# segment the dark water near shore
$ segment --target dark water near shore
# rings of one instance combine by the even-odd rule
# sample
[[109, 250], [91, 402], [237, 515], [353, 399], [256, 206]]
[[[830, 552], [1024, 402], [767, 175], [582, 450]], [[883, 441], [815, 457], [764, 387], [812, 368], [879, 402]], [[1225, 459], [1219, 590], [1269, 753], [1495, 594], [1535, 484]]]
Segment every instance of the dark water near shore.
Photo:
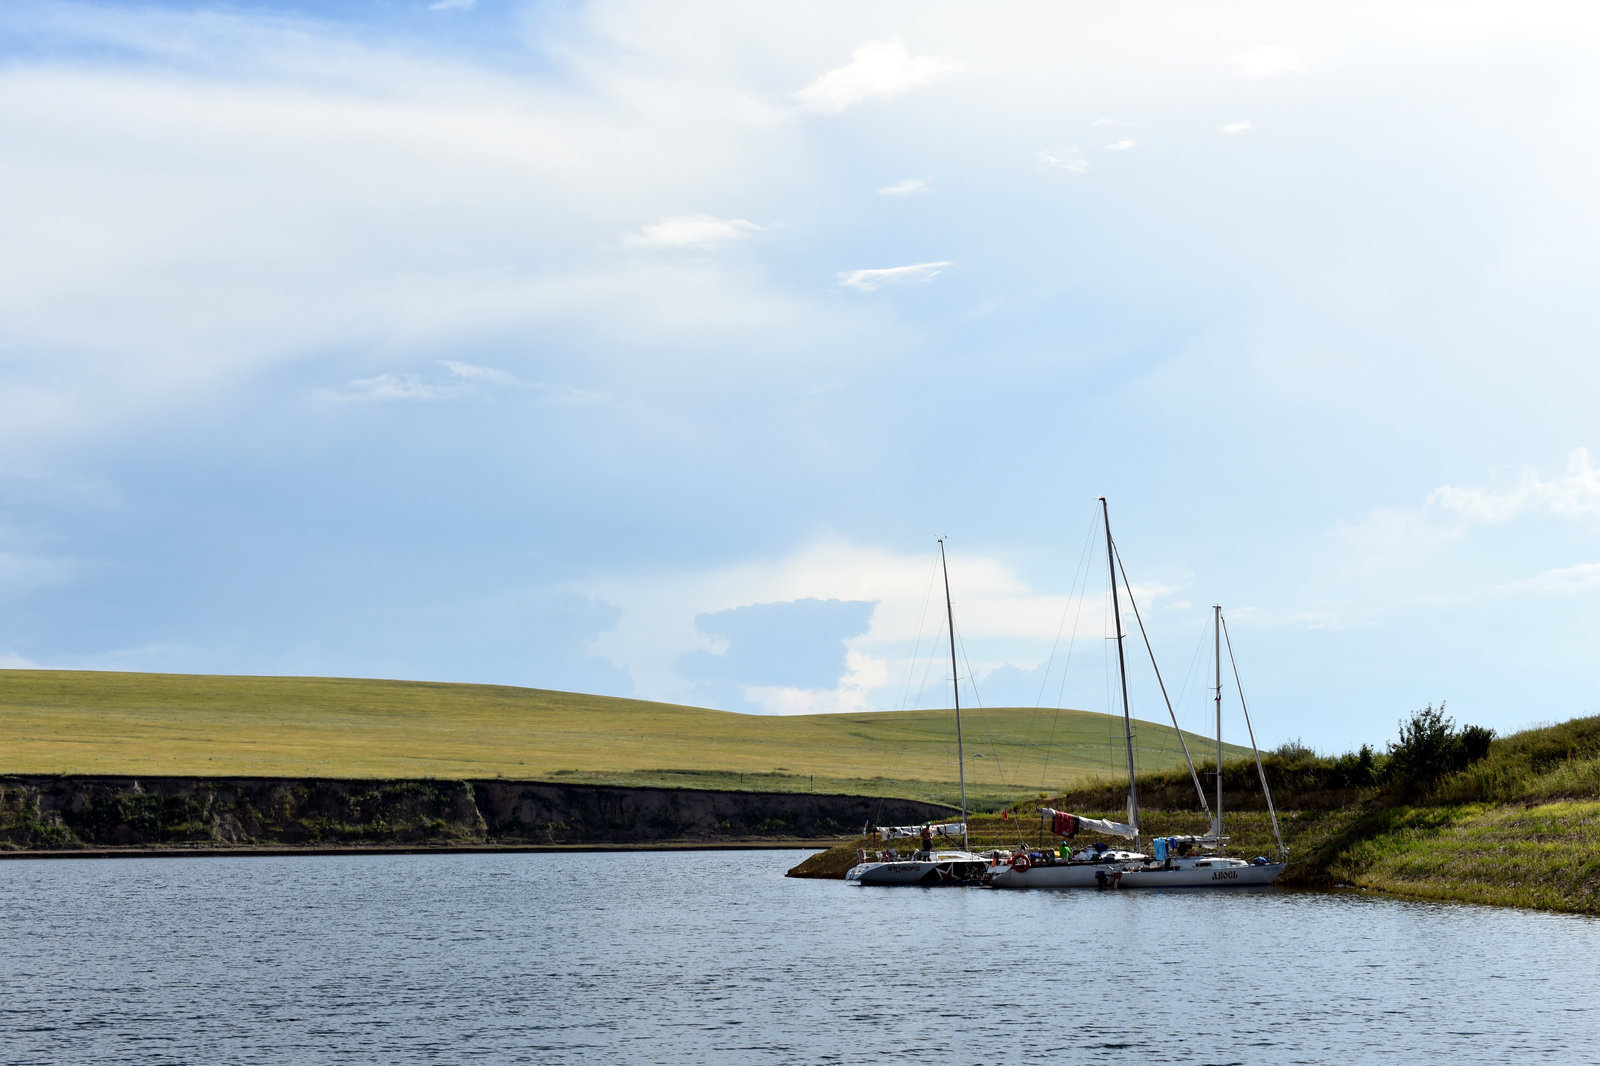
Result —
[[802, 852], [713, 853], [541, 854], [0, 862], [0, 1061], [168, 1063], [829, 1063], [910, 1059], [933, 1063], [1146, 1063], [1600, 1063], [1600, 920], [1342, 895], [1280, 892], [1017, 894], [969, 890], [870, 889], [781, 877]]

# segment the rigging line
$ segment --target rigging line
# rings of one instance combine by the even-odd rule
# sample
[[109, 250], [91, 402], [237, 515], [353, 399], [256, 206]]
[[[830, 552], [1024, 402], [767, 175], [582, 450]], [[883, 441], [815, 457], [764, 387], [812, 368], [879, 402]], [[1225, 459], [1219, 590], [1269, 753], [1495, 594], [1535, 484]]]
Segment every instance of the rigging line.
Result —
[[[1072, 607], [1071, 599], [1064, 606], [1062, 615], [1041, 682], [1039, 694], [1036, 698], [1036, 707], [1042, 706], [1044, 695], [1056, 653], [1059, 647], [1061, 635]], [[1074, 571], [1074, 586], [1079, 572], [1084, 567], [1094, 532], [1092, 523], [1083, 545], [1078, 564]], [[1070, 657], [1070, 643], [1068, 653]]]
[[[988, 742], [990, 752], [986, 757], [994, 760], [1003, 793], [1009, 791], [1005, 778], [1002, 761], [998, 753], [998, 746], [995, 742], [989, 716], [985, 713], [973, 715], [984, 724], [985, 738]], [[958, 625], [956, 631], [957, 642], [962, 660], [968, 670], [969, 688], [976, 711], [986, 711], [978, 691], [977, 685], [961, 632]]]
[[[1069, 600], [1067, 610], [1077, 607], [1073, 614], [1073, 625], [1068, 644], [1048, 739], [1045, 746], [1045, 757], [1041, 770], [1040, 789], [1045, 790], [1051, 758], [1063, 708], [1064, 692], [1076, 644], [1076, 635], [1083, 610], [1084, 596], [1080, 590], [1080, 576], [1083, 586], [1087, 584], [1089, 554], [1096, 525], [1094, 512], [1091, 507], [1090, 521], [1078, 564], [1068, 591]], [[1044, 685], [1048, 682], [1048, 666], [1046, 676], [1041, 683], [1040, 703], [1042, 702]], [[1032, 733], [1030, 728], [1029, 739], [1031, 744]], [[1063, 624], [1067, 613], [1064, 609]], [[1058, 644], [1060, 635], [1058, 629], [1057, 640]]]
[[1113, 552], [1127, 592], [1127, 597], [1134, 613], [1155, 674], [1181, 747], [1204, 812], [1210, 814], [1196, 770], [1163, 680], [1150, 642], [1128, 580], [1119, 550], [1114, 547]]
[[[936, 553], [931, 560], [911, 656], [906, 665], [906, 679], [898, 709], [910, 709], [907, 699], [925, 634], [928, 609], [938, 565], [938, 557]], [[879, 749], [886, 752], [881, 764], [903, 769], [908, 765], [909, 757], [904, 751], [885, 738]], [[921, 692], [919, 688], [918, 697], [920, 701]], [[924, 686], [927, 679], [924, 674]]]
[[1116, 769], [1126, 758], [1126, 753], [1118, 727], [1121, 723], [1117, 721], [1112, 708], [1114, 704], [1111, 657], [1111, 645], [1115, 638], [1111, 634], [1113, 614], [1111, 609], [1109, 596], [1115, 593], [1114, 585], [1110, 585], [1108, 576], [1107, 596], [1102, 605], [1102, 638], [1104, 693], [1104, 699], [1107, 752], [1105, 765], [1108, 771]]
[[[1261, 783], [1271, 819], [1274, 838], [1282, 855], [1286, 856], [1287, 850], [1284, 846], [1280, 832], [1279, 825], [1261, 757], [1254, 735], [1245, 697], [1239, 677], [1237, 665], [1226, 623], [1218, 609], [1218, 617], [1221, 622], [1224, 639], [1227, 644], [1231, 667], [1235, 678], [1236, 688], [1244, 715]], [[1221, 769], [1220, 764], [1218, 768], [1220, 776]]]
[[[928, 608], [937, 571], [938, 557], [936, 553], [931, 559], [912, 649], [906, 663], [904, 683], [898, 709], [905, 710], [910, 709], [908, 702], [911, 686], [919, 659], [926, 627]], [[905, 754], [894, 755], [900, 749], [885, 738], [878, 745], [880, 765], [905, 765]], [[875, 825], [881, 815], [885, 797], [880, 796], [873, 821]], [[919, 688], [918, 699], [922, 695]]]
[[1209, 622], [1202, 621], [1196, 643], [1183, 684], [1180, 688], [1179, 694], [1176, 701], [1177, 705], [1186, 706], [1187, 695], [1208, 636], [1210, 631]]
[[937, 556], [935, 555], [930, 565], [912, 653], [907, 665], [905, 684], [903, 688], [900, 705], [902, 709], [906, 709], [910, 691], [910, 686], [921, 649], [922, 638], [925, 628], [928, 608], [937, 571]]

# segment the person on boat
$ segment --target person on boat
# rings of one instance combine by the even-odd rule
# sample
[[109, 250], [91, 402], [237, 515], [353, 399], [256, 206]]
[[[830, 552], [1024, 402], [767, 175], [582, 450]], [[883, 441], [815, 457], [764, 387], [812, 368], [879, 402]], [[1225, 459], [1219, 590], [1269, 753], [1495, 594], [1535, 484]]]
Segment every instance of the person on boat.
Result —
[[932, 837], [931, 826], [925, 823], [921, 830], [921, 838], [924, 860], [931, 860], [932, 856]]

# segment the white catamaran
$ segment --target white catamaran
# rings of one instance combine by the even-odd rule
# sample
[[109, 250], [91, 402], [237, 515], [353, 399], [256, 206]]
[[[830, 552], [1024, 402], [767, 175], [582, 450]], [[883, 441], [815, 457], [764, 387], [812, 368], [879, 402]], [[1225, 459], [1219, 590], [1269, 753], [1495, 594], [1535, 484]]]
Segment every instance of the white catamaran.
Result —
[[866, 856], [846, 873], [846, 881], [863, 885], [931, 886], [980, 884], [990, 865], [988, 858], [971, 853], [967, 848], [967, 811], [958, 678], [953, 617], [943, 542], [939, 540], [941, 568], [943, 572], [949, 630], [961, 800], [961, 822], [934, 826], [885, 828], [879, 831], [882, 838], [921, 837], [923, 830], [946, 837], [959, 833], [963, 847], [958, 850], [936, 850], [929, 846], [920, 852], [916, 858], [867, 861]]

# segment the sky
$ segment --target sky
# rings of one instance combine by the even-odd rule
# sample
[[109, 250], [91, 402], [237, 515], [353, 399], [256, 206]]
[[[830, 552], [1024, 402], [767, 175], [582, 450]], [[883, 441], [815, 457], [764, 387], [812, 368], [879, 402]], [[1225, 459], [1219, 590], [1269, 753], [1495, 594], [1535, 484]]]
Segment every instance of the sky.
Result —
[[[0, 10], [0, 656], [3, 667], [385, 677], [538, 686], [775, 714], [949, 705], [934, 568], [945, 536], [966, 703], [1112, 709], [1097, 496], [1107, 496], [1116, 541], [1183, 725], [1205, 731], [1209, 605], [1223, 604], [1259, 741], [1337, 751], [1394, 738], [1399, 718], [1442, 699], [1456, 720], [1508, 730], [1600, 711], [1600, 358], [1600, 12], [1585, 3], [674, 3], [379, 0], [320, 4], [18, 3]], [[1167, 716], [1145, 666], [1132, 681], [1135, 716]]]

